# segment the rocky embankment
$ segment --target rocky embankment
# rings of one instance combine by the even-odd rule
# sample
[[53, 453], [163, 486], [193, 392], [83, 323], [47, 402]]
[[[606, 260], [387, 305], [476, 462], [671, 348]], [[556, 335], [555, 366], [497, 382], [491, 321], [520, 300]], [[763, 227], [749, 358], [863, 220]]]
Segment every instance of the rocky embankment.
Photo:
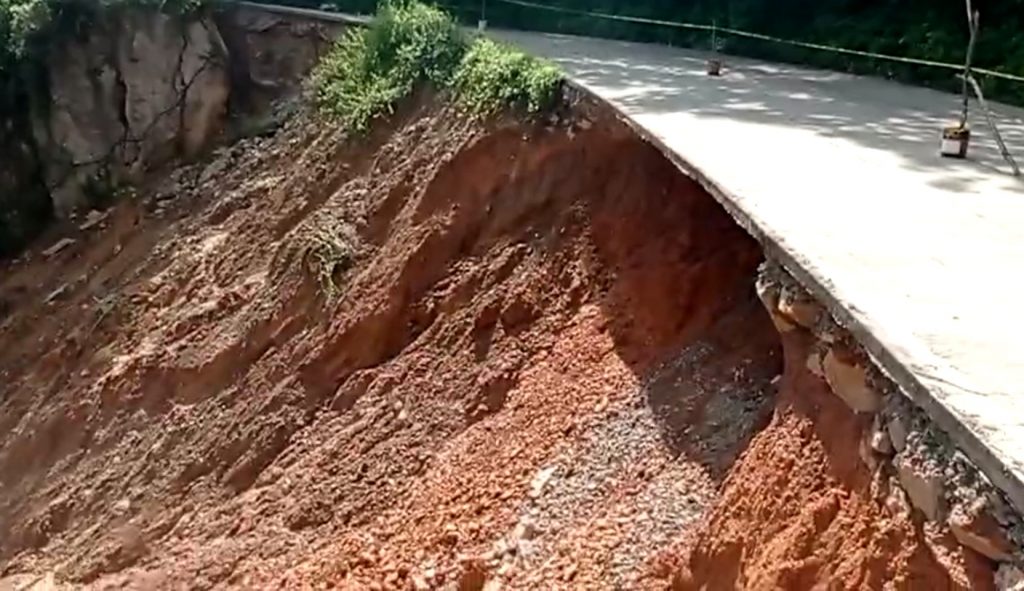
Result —
[[34, 59], [37, 90], [27, 94], [26, 103], [18, 112], [7, 114], [0, 132], [3, 145], [0, 163], [0, 210], [6, 211], [1, 230], [12, 244], [0, 244], [0, 248], [13, 248], [24, 232], [51, 212], [64, 219], [92, 207], [107, 206], [124, 187], [137, 185], [177, 161], [195, 159], [217, 145], [264, 130], [277, 123], [280, 107], [273, 102], [294, 94], [302, 80], [344, 25], [312, 22], [238, 6], [229, 6], [181, 15], [149, 8], [114, 7], [97, 12], [79, 34], [57, 35]]

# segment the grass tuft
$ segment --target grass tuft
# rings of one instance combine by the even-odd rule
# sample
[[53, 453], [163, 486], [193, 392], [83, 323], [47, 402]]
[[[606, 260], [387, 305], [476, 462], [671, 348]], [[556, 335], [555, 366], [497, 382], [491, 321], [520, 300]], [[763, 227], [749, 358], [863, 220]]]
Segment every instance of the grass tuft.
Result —
[[460, 63], [453, 80], [460, 102], [478, 113], [489, 113], [504, 107], [518, 107], [532, 113], [543, 111], [553, 106], [562, 77], [560, 70], [554, 65], [487, 38], [478, 38], [472, 44]]
[[322, 60], [311, 76], [311, 84], [318, 105], [322, 111], [336, 118], [353, 131], [364, 132], [375, 118], [392, 114], [397, 103], [423, 83], [438, 89], [450, 89], [458, 103], [478, 113], [489, 113], [508, 107], [522, 108], [529, 112], [539, 112], [552, 104], [562, 77], [554, 65], [527, 55], [511, 47], [487, 39], [467, 36], [449, 14], [440, 9], [415, 0], [393, 0], [384, 2], [367, 28], [349, 31]]

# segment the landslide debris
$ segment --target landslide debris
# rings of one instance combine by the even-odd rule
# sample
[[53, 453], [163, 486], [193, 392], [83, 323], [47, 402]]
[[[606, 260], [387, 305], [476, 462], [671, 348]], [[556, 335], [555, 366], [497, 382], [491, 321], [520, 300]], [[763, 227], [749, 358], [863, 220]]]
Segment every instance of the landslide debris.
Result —
[[[462, 576], [464, 557], [484, 554], [522, 520], [537, 551], [523, 554], [523, 572], [543, 581], [574, 566], [580, 581], [639, 581], [647, 560], [698, 516], [733, 458], [769, 406], [769, 381], [779, 367], [774, 333], [750, 286], [760, 251], [707, 194], [626, 128], [592, 106], [578, 105], [572, 119], [524, 124], [508, 118], [483, 124], [425, 96], [356, 143], [312, 113], [299, 114], [274, 135], [223, 149], [213, 161], [180, 169], [135, 201], [120, 204], [59, 252], [5, 267], [0, 292], [7, 306], [0, 337], [3, 406], [0, 433], [0, 554], [4, 574], [57, 572], [59, 580], [101, 583], [275, 585], [284, 580], [364, 584], [428, 574], [450, 582]], [[646, 516], [630, 521], [634, 494], [652, 499]], [[595, 526], [605, 531], [606, 545], [583, 551]], [[615, 562], [600, 557], [630, 546], [641, 549]]]
[[581, 102], [555, 121], [474, 120], [424, 94], [359, 141], [309, 111], [296, 115], [275, 134], [222, 149], [212, 161], [185, 167], [72, 232], [60, 249], [2, 268], [0, 333], [0, 569], [4, 576], [51, 576], [59, 582], [167, 588], [185, 580], [192, 587], [482, 588], [664, 588], [681, 563], [690, 570], [675, 583], [794, 588], [835, 579], [852, 588], [886, 580], [953, 586], [991, 582], [991, 565], [925, 528], [911, 513], [890, 515], [866, 491], [869, 479], [846, 435], [859, 421], [818, 378], [783, 376], [779, 335], [753, 290], [761, 249], [706, 192], [626, 127], [592, 104]]
[[881, 498], [859, 446], [869, 418], [854, 413], [807, 364], [809, 337], [764, 308], [755, 289], [762, 249], [706, 191], [604, 108], [567, 91], [547, 117], [468, 117], [463, 103], [415, 84], [411, 95], [387, 103], [396, 113], [367, 124], [361, 136], [300, 104], [283, 124], [140, 186], [136, 196], [60, 231], [0, 274], [0, 585], [89, 586], [96, 588], [588, 589], [741, 588], [989, 588], [995, 564], [958, 544], [952, 533], [925, 523], [903, 498]]
[[865, 433], [872, 433], [872, 416], [853, 412], [848, 401], [831, 391], [827, 381], [807, 368], [807, 360], [814, 352], [814, 339], [804, 332], [792, 331], [783, 334], [786, 370], [779, 383], [779, 393], [772, 422], [754, 438], [723, 484], [719, 501], [702, 526], [689, 540], [684, 564], [673, 583], [673, 589], [811, 589], [826, 585], [841, 589], [993, 589], [994, 563], [960, 544], [949, 529], [927, 522], [927, 515], [917, 512], [903, 488], [890, 482], [870, 462], [875, 450], [865, 448]]

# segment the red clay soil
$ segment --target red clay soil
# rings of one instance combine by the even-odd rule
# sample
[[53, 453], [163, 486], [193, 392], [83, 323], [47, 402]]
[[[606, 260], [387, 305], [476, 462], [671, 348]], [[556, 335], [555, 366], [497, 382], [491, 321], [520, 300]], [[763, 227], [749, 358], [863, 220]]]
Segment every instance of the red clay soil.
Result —
[[[954, 548], [945, 563], [928, 554], [947, 542], [929, 543], [908, 517], [891, 517], [864, 496], [869, 479], [856, 467], [855, 423], [823, 392], [783, 381], [783, 400], [771, 424], [733, 465], [771, 416], [782, 354], [779, 339], [752, 289], [761, 250], [706, 193], [626, 128], [584, 105], [574, 123], [482, 125], [425, 100], [362, 140], [350, 140], [330, 124], [299, 114], [272, 138], [247, 140], [202, 163], [179, 169], [89, 229], [63, 228], [78, 241], [50, 257], [40, 254], [56, 234], [25, 260], [4, 265], [0, 279], [0, 578], [21, 584], [41, 578], [98, 588], [597, 589], [666, 588], [678, 549], [692, 539], [692, 584], [759, 589], [837, 580], [854, 588], [904, 576], [938, 589], [962, 561]], [[705, 535], [693, 537], [712, 508]]]
[[960, 546], [951, 534], [912, 516], [906, 501], [890, 493], [886, 483], [874, 479], [861, 458], [857, 444], [870, 419], [855, 417], [848, 407], [805, 367], [811, 343], [810, 336], [796, 332], [785, 335], [786, 366], [773, 422], [754, 439], [725, 482], [718, 504], [708, 519], [672, 588], [679, 590], [716, 589], [993, 589], [992, 565], [981, 556]]

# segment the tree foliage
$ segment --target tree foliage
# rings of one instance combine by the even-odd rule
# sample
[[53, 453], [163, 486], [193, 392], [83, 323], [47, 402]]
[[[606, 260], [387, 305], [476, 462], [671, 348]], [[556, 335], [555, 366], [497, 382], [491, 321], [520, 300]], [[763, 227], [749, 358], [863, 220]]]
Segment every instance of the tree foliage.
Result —
[[[881, 53], [962, 64], [969, 36], [964, 0], [533, 0], [547, 5], [656, 19], [718, 25], [786, 38]], [[487, 18], [493, 25], [665, 43], [705, 49], [710, 48], [710, 35], [666, 27], [635, 24], [562, 14], [512, 5], [496, 0], [487, 0]], [[723, 37], [721, 50], [730, 53], [880, 76], [954, 90], [960, 85], [952, 71], [796, 48], [747, 39]], [[977, 66], [1024, 75], [1024, 0], [972, 0], [981, 14], [982, 28], [974, 59]], [[999, 99], [1024, 105], [1024, 84], [998, 79], [983, 80], [987, 94]], [[480, 18], [482, 0], [437, 0], [441, 4], [470, 24]], [[340, 10], [361, 11], [372, 9], [373, 0], [327, 0]], [[301, 5], [307, 0], [287, 0]]]
[[474, 42], [464, 56], [453, 77], [453, 83], [460, 101], [476, 112], [487, 113], [505, 106], [515, 106], [530, 112], [542, 111], [551, 105], [555, 95], [555, 90], [562, 77], [561, 72], [554, 66], [486, 38], [481, 38]]
[[445, 11], [414, 0], [384, 2], [368, 27], [349, 31], [323, 59], [311, 76], [311, 86], [321, 109], [337, 118], [354, 131], [362, 131], [378, 116], [388, 114], [403, 97], [410, 95], [418, 85], [428, 84], [438, 89], [452, 89], [458, 102], [477, 112], [491, 112], [503, 107], [519, 107], [533, 113], [550, 105], [561, 78], [559, 71], [551, 64], [485, 38], [473, 38], [464, 33], [453, 18]]

